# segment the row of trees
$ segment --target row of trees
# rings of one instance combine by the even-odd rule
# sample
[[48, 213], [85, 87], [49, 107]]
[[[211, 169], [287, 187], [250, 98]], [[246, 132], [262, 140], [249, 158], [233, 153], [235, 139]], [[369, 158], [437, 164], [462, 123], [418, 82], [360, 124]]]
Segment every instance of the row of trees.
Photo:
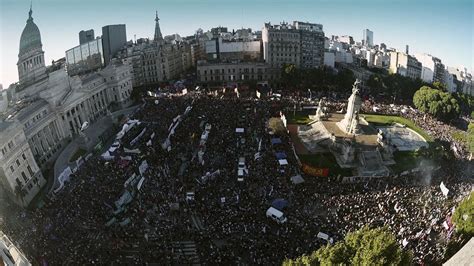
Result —
[[428, 113], [436, 117], [441, 120], [448, 121], [458, 117], [461, 111], [460, 106], [456, 98], [451, 94], [438, 89], [434, 89], [428, 86], [423, 86], [413, 95], [413, 103], [417, 109], [423, 112]]
[[371, 95], [384, 95], [395, 98], [401, 101], [410, 101], [415, 93], [424, 83], [421, 79], [413, 79], [396, 74], [389, 75], [376, 73], [371, 75], [367, 81], [366, 84], [369, 89]]
[[288, 259], [283, 262], [283, 266], [304, 265], [394, 265], [410, 265], [412, 260], [413, 255], [409, 252], [402, 250], [397, 242], [395, 237], [390, 233], [386, 227], [371, 229], [368, 227], [364, 227], [357, 231], [348, 233], [343, 241], [338, 242], [334, 245], [330, 245], [324, 246], [308, 255], [304, 255], [295, 259]]
[[305, 89], [320, 90], [343, 91], [347, 92], [347, 89], [350, 88], [355, 80], [353, 73], [349, 70], [345, 69], [345, 70], [336, 71], [332, 68], [328, 67], [306, 69], [302, 69], [293, 64], [286, 64], [282, 67], [281, 74], [281, 78], [280, 82], [283, 87], [290, 89]]

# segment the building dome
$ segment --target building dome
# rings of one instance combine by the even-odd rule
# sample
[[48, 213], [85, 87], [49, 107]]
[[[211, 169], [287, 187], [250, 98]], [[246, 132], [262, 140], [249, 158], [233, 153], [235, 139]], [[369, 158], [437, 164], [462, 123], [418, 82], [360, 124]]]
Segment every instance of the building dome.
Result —
[[26, 25], [21, 35], [20, 41], [20, 45], [19, 54], [20, 55], [27, 53], [27, 52], [36, 48], [42, 48], [41, 38], [39, 29], [35, 23], [33, 21], [32, 14], [32, 10], [30, 9], [29, 13], [29, 17], [27, 21]]

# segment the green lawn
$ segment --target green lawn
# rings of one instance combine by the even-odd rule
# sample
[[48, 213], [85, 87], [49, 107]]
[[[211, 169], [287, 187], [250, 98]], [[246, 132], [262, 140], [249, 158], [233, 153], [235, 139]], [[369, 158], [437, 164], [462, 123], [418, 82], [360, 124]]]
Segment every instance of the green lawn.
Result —
[[70, 162], [75, 162], [80, 156], [84, 156], [87, 152], [86, 150], [79, 148], [73, 155], [70, 160]]
[[290, 124], [306, 124], [312, 121], [310, 120], [307, 114], [299, 113], [295, 113], [297, 114], [293, 116], [293, 113], [291, 113], [287, 115], [287, 123]]
[[422, 129], [416, 125], [415, 124], [414, 122], [408, 119], [398, 116], [384, 115], [365, 114], [361, 115], [367, 120], [367, 122], [378, 125], [384, 125], [388, 124], [399, 123], [405, 125], [419, 134], [423, 137], [426, 141], [431, 142], [433, 141], [433, 138], [429, 135]]
[[343, 169], [339, 167], [336, 160], [332, 154], [328, 153], [323, 153], [325, 154], [310, 154], [298, 155], [302, 163], [304, 163], [310, 165], [314, 167], [323, 168], [329, 168], [329, 175], [332, 176], [336, 176], [339, 174], [342, 176], [349, 176], [353, 175], [351, 169]]

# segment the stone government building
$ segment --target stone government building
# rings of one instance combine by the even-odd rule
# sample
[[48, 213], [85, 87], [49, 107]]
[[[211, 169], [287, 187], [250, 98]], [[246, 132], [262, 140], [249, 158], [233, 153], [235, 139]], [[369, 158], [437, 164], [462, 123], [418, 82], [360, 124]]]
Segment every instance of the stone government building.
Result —
[[68, 142], [78, 134], [84, 122], [93, 123], [107, 113], [107, 108], [111, 103], [115, 103], [119, 106], [127, 106], [131, 103], [130, 96], [132, 89], [132, 66], [125, 61], [114, 59], [105, 67], [94, 72], [83, 75], [70, 76], [67, 72], [65, 58], [54, 61], [51, 66], [46, 66], [39, 28], [33, 21], [31, 8], [26, 25], [21, 35], [17, 67], [18, 67], [19, 81], [0, 93], [0, 182], [8, 195], [20, 205], [27, 206], [34, 197], [47, 182], [41, 172], [49, 162], [53, 162]]

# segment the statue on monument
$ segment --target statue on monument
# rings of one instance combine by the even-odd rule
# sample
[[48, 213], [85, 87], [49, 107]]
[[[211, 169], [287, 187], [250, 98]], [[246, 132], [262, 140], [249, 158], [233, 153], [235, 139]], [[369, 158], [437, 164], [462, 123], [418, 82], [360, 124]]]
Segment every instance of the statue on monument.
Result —
[[353, 83], [352, 93], [348, 100], [348, 104], [346, 113], [343, 120], [338, 123], [339, 127], [347, 134], [356, 134], [359, 129], [359, 119], [358, 114], [360, 110], [362, 103], [359, 93], [359, 84], [361, 83], [359, 79], [355, 79], [357, 80]]
[[358, 87], [361, 82], [359, 79], [356, 79], [353, 85], [352, 92], [352, 93], [357, 92], [358, 94], [359, 90], [359, 87]]
[[320, 99], [315, 115], [310, 117], [312, 119], [316, 121], [320, 121], [324, 119], [327, 116], [325, 112], [324, 111], [323, 103], [324, 103], [323, 99]]

